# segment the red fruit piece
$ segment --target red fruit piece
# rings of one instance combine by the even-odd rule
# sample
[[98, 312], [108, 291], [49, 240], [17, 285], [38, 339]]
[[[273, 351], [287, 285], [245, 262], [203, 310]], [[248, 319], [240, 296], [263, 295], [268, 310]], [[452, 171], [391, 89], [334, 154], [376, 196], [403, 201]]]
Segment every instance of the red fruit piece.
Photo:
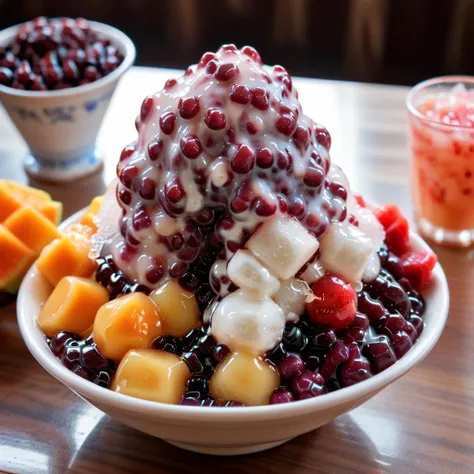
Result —
[[408, 253], [407, 253], [401, 257], [401, 263], [406, 276], [414, 288], [418, 291], [422, 290], [430, 280], [432, 271], [437, 261], [437, 258], [435, 254], [431, 252], [419, 251], [413, 251]]
[[316, 323], [325, 324], [337, 329], [341, 329], [347, 326], [356, 316], [357, 304], [357, 296], [355, 291], [352, 286], [334, 275], [326, 274], [315, 282], [311, 287], [316, 298], [311, 302], [306, 304], [306, 309], [311, 320]]
[[354, 194], [354, 197], [357, 203], [360, 207], [365, 208], [367, 207], [366, 202], [363, 196], [358, 194]]
[[409, 225], [407, 219], [402, 214], [399, 208], [393, 204], [388, 204], [386, 205], [377, 207], [373, 211], [374, 214], [385, 229], [386, 235], [385, 241], [389, 250], [398, 256], [400, 256], [410, 251], [409, 232]]

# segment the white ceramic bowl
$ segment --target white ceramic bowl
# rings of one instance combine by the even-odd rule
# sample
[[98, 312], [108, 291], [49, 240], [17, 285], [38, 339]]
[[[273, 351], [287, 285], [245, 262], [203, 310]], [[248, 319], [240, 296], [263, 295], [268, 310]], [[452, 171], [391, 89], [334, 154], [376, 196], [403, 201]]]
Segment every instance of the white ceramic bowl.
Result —
[[[18, 297], [17, 309], [19, 325], [23, 338], [34, 357], [53, 376], [83, 398], [120, 422], [185, 449], [203, 453], [228, 455], [252, 453], [275, 447], [297, 436], [315, 429], [365, 402], [410, 370], [427, 356], [441, 335], [448, 315], [449, 297], [447, 281], [441, 266], [437, 264], [434, 270], [432, 281], [423, 293], [426, 300], [425, 329], [417, 342], [404, 357], [391, 367], [372, 378], [347, 388], [311, 399], [285, 404], [256, 407], [223, 408], [168, 405], [134, 398], [102, 388], [77, 376], [61, 365], [48, 348], [45, 337], [38, 326], [37, 321], [41, 306], [49, 294], [50, 286], [33, 265], [22, 283]], [[411, 233], [411, 241], [414, 249], [429, 250], [427, 245], [418, 235]], [[81, 213], [77, 213], [61, 225], [63, 229], [78, 220]]]
[[[134, 62], [136, 53], [133, 43], [125, 34], [115, 28], [101, 23], [89, 21], [91, 28], [105, 37], [123, 53], [124, 60], [116, 70], [93, 83], [67, 89], [50, 91], [26, 91], [0, 85], [0, 100], [14, 124], [22, 135], [32, 153], [25, 161], [25, 167], [28, 173], [36, 177], [50, 181], [69, 181], [89, 174], [102, 166], [102, 161], [95, 149], [95, 143], [102, 121], [119, 80]], [[0, 46], [5, 46], [13, 40], [20, 25], [15, 25], [0, 32]]]

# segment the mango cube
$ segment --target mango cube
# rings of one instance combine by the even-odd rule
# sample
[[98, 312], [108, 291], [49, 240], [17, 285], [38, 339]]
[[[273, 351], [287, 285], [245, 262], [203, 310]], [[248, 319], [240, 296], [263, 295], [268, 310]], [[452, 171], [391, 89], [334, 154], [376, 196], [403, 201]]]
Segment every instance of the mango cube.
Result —
[[100, 352], [107, 358], [120, 361], [130, 349], [146, 349], [151, 347], [154, 340], [163, 334], [163, 325], [159, 309], [151, 299], [142, 293], [132, 293], [113, 300], [102, 306], [99, 310], [95, 319], [93, 331], [95, 341]]
[[267, 361], [246, 352], [236, 352], [231, 354], [219, 364], [211, 378], [210, 385], [210, 393], [217, 400], [222, 402], [227, 401], [234, 401], [242, 403], [249, 406], [268, 404], [273, 391], [280, 386], [280, 377], [275, 367]]
[[196, 299], [193, 293], [182, 288], [180, 284], [174, 280], [170, 280], [152, 292], [149, 296], [159, 308], [163, 321], [163, 333], [167, 335], [172, 335], [177, 337], [181, 337], [200, 325], [200, 314]]
[[83, 335], [88, 334], [96, 316], [97, 311], [109, 300], [109, 295], [106, 289], [98, 283], [88, 279], [76, 277], [64, 277], [57, 285], [43, 306], [39, 316], [39, 324], [41, 329], [48, 337], [52, 337], [60, 331], [70, 331], [76, 334]]
[[89, 257], [90, 248], [90, 238], [93, 232], [89, 227], [78, 224], [71, 227], [67, 233], [44, 248], [37, 262], [37, 268], [53, 286], [57, 285], [62, 278], [66, 276], [88, 277], [96, 270], [97, 262]]
[[163, 351], [150, 349], [130, 350], [122, 360], [118, 368], [110, 389], [120, 393], [142, 399], [171, 404], [177, 404], [185, 392], [187, 381], [191, 374], [185, 362], [179, 356]]
[[21, 207], [21, 203], [5, 189], [0, 187], [0, 222], [2, 222], [10, 216], [14, 212]]
[[5, 227], [28, 247], [33, 250], [38, 255], [43, 248], [57, 238], [61, 237], [61, 232], [56, 228], [54, 224], [50, 221], [38, 211], [29, 207], [24, 207], [13, 212], [3, 223]]
[[86, 212], [81, 219], [80, 223], [88, 226], [97, 232], [97, 227], [94, 221], [94, 219], [97, 215], [99, 211], [103, 201], [103, 196], [98, 196], [93, 199]]
[[34, 252], [30, 249], [0, 223], [0, 247], [1, 253], [0, 276], [0, 290], [4, 290], [12, 293], [16, 292], [23, 276], [33, 261], [35, 256]]

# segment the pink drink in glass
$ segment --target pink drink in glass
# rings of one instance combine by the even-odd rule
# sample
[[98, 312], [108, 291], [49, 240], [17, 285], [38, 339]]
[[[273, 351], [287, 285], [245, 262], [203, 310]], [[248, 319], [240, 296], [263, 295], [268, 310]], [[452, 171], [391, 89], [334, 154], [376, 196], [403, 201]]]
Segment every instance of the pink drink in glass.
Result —
[[411, 90], [407, 99], [410, 129], [412, 160], [412, 190], [416, 220], [422, 234], [439, 243], [466, 248], [474, 243], [474, 78], [459, 76], [448, 76], [433, 79], [420, 83]]

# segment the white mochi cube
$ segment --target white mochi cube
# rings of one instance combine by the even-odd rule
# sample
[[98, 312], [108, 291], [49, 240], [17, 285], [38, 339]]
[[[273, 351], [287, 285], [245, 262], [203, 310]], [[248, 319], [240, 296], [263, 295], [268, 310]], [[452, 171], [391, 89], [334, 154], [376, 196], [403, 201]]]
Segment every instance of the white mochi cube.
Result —
[[319, 246], [318, 240], [312, 235], [307, 230], [298, 220], [287, 216], [275, 216], [262, 224], [252, 236], [247, 243], [248, 249], [274, 274], [284, 280], [288, 279], [294, 276], [316, 251]]
[[333, 223], [321, 239], [321, 250], [320, 259], [327, 272], [335, 273], [347, 282], [355, 282], [361, 280], [369, 259], [374, 247], [373, 241], [368, 237], [361, 230], [349, 223], [345, 222], [341, 223]]
[[278, 291], [273, 297], [273, 299], [283, 311], [286, 321], [297, 322], [304, 311], [307, 298], [311, 296], [312, 293], [307, 284], [307, 283], [302, 280], [295, 278], [293, 278], [282, 282]]
[[222, 299], [213, 313], [211, 321], [211, 333], [218, 343], [224, 344], [234, 351], [244, 350], [258, 355], [262, 355], [274, 347], [281, 341], [285, 324], [285, 319], [282, 309], [271, 299], [267, 297], [259, 297], [253, 292], [249, 292], [241, 289], [228, 295]]
[[227, 268], [227, 272], [229, 277], [234, 284], [244, 289], [255, 291], [262, 295], [271, 296], [277, 292], [280, 286], [280, 282], [247, 250], [238, 250], [235, 255], [231, 258]]

